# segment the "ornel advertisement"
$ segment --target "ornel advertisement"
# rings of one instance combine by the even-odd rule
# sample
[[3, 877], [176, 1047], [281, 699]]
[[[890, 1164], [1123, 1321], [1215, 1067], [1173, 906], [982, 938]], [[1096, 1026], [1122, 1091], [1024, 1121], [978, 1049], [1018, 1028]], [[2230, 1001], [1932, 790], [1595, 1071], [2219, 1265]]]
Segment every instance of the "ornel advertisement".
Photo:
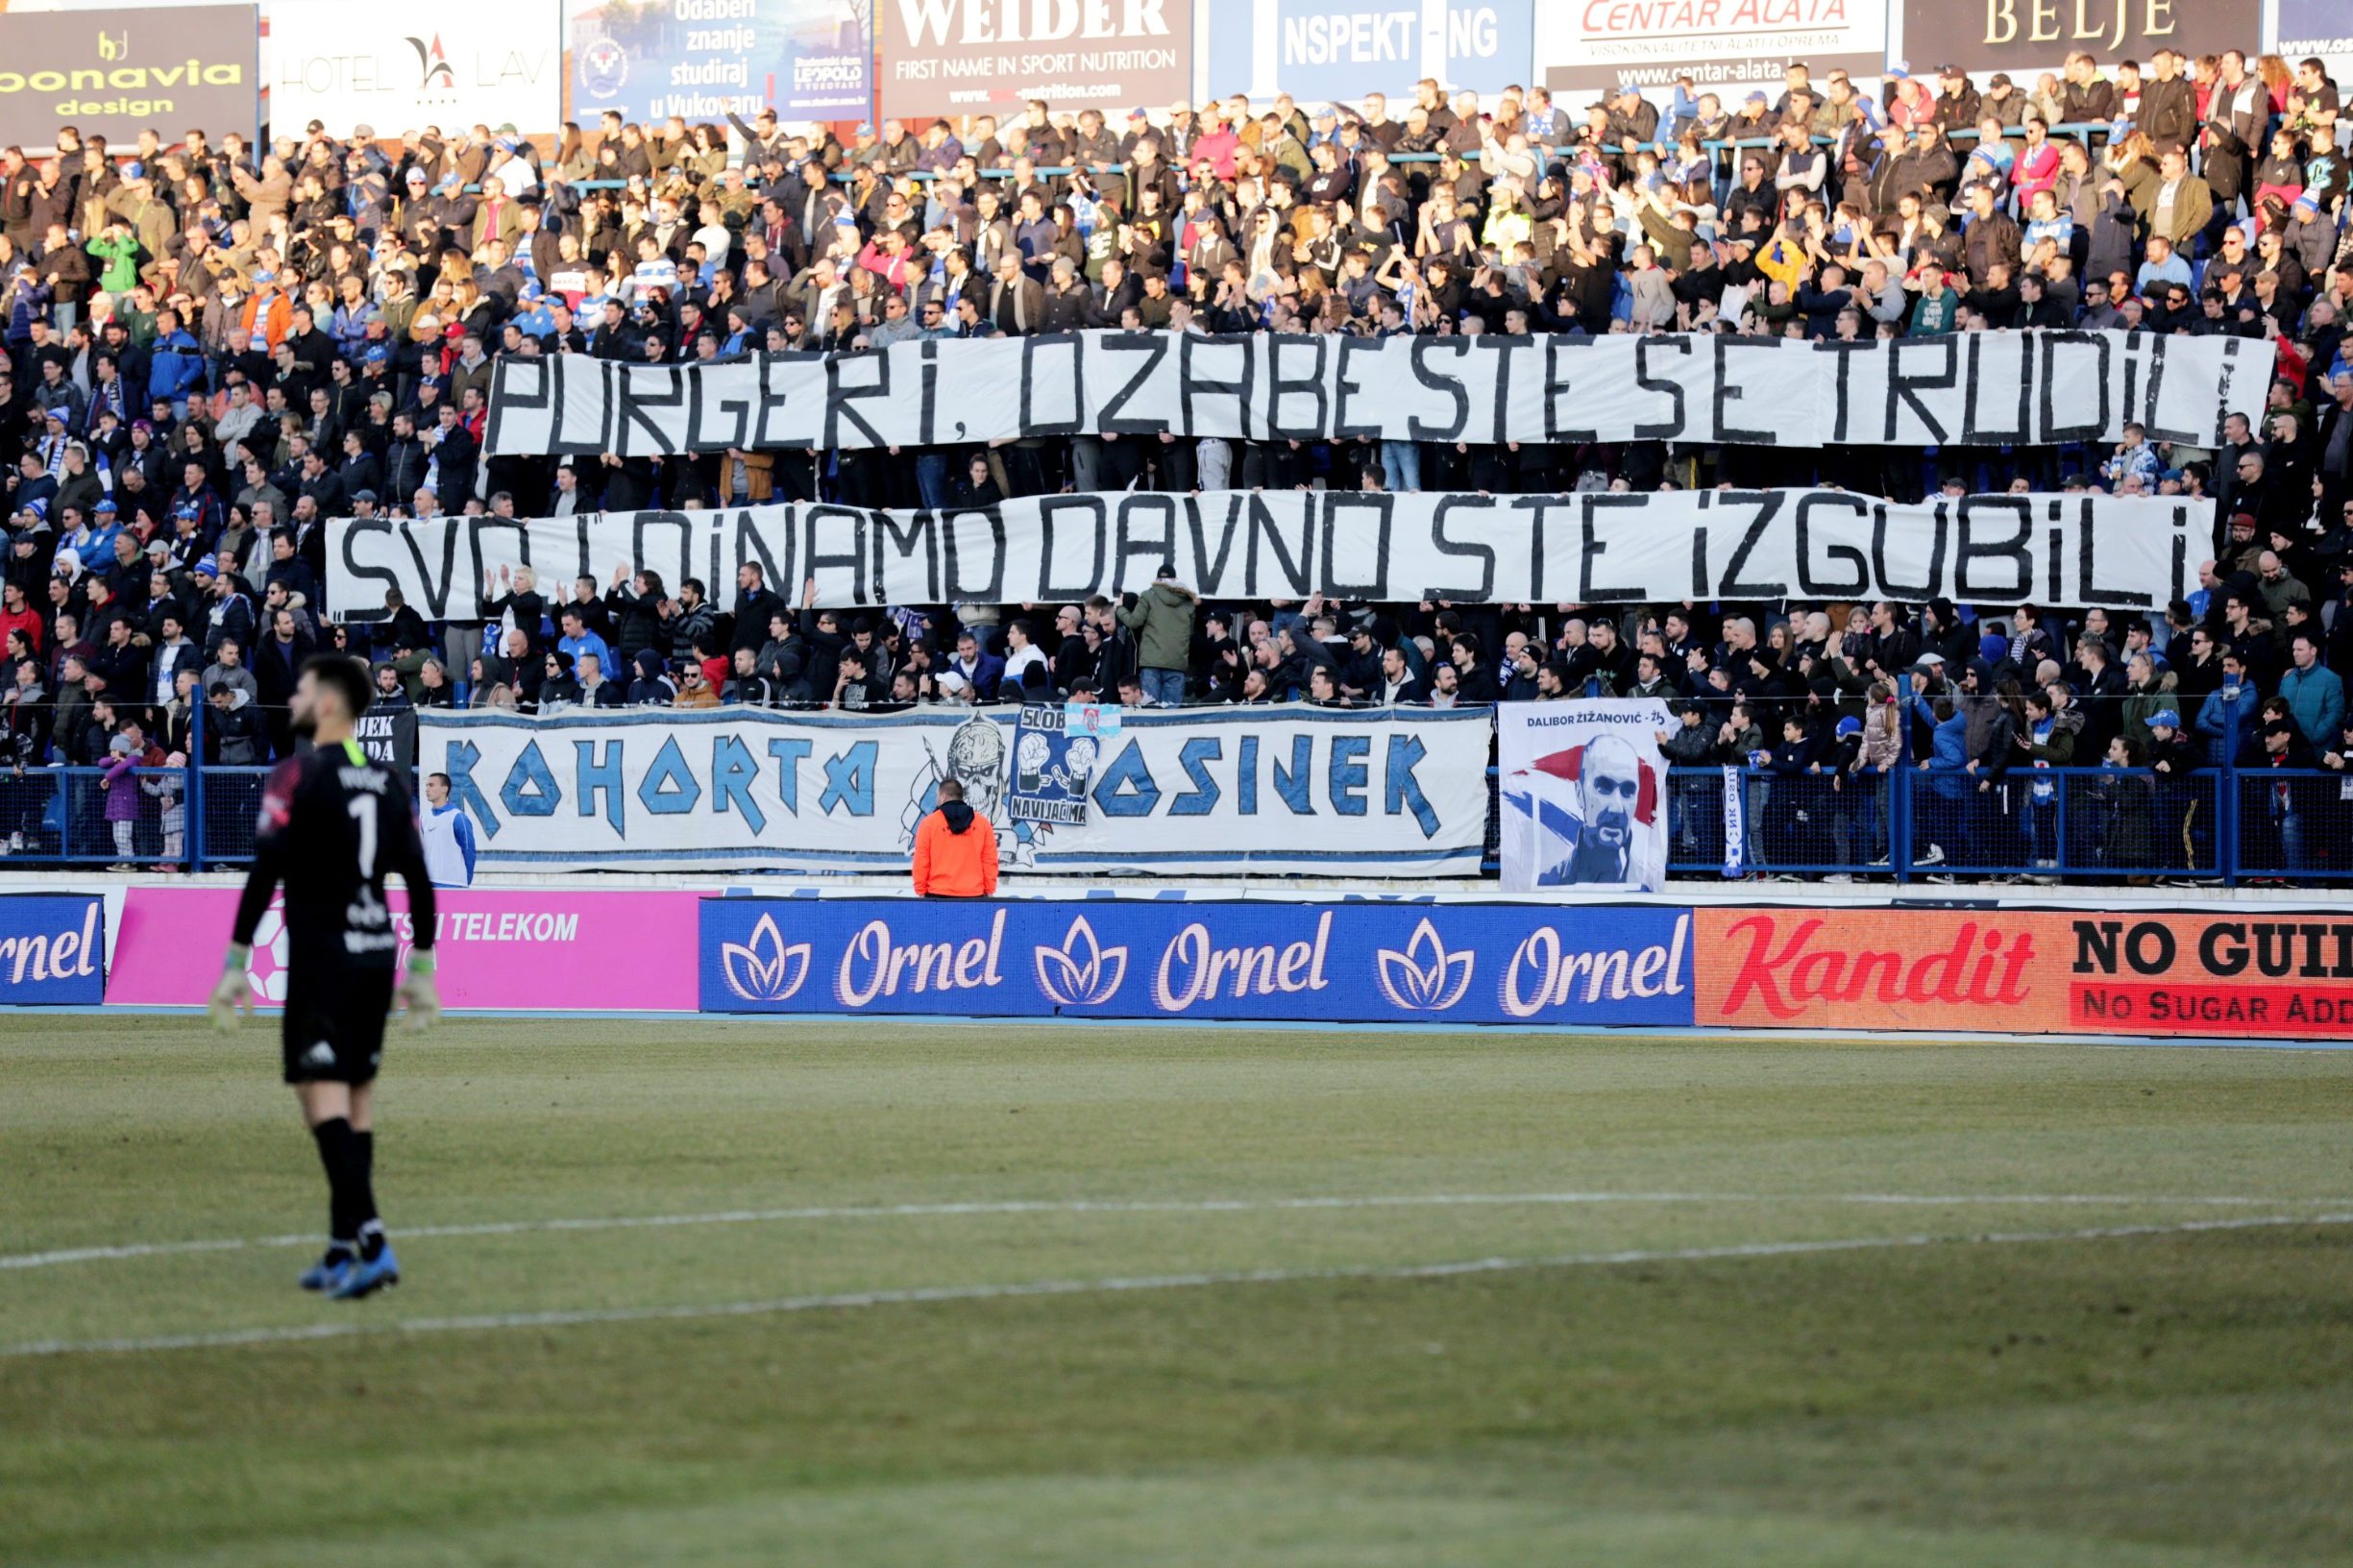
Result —
[[72, 124], [84, 135], [129, 146], [142, 128], [160, 127], [172, 137], [187, 127], [203, 127], [213, 133], [256, 129], [259, 87], [257, 9], [250, 4], [6, 13], [0, 16], [0, 142], [49, 149], [61, 125]]
[[1703, 908], [1697, 911], [1696, 1019], [1701, 1026], [2244, 1037], [2255, 1039], [2353, 1037], [2353, 919], [2274, 911], [2215, 914], [2045, 910]]

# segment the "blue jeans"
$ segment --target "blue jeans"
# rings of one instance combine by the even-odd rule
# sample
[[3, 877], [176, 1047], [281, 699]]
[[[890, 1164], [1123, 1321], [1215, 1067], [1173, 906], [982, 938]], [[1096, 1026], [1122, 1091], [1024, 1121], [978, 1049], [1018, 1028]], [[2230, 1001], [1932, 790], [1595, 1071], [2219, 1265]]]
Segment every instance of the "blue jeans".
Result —
[[1384, 487], [1392, 493], [1418, 491], [1420, 487], [1419, 456], [1418, 444], [1410, 441], [1384, 440], [1381, 444], [1381, 458]]
[[925, 508], [936, 510], [946, 508], [950, 500], [949, 465], [945, 454], [934, 452], [920, 454], [916, 458], [915, 473], [920, 503]]
[[1158, 705], [1167, 707], [1182, 706], [1186, 700], [1187, 674], [1184, 671], [1147, 668], [1140, 671], [1140, 685], [1142, 692]]

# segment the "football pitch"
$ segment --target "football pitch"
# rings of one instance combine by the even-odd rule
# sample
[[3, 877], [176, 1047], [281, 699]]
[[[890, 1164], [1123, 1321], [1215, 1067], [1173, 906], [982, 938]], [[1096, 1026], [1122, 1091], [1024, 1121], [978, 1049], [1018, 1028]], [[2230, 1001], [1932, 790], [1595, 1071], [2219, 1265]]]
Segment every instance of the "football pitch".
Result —
[[462, 1021], [391, 1046], [380, 1097], [377, 1186], [406, 1279], [383, 1298], [332, 1305], [294, 1288], [324, 1230], [324, 1183], [278, 1070], [274, 1019], [225, 1040], [184, 1017], [0, 1017], [0, 1564], [974, 1565], [2205, 1564], [2353, 1559], [2353, 1053], [1334, 1032], [823, 1023]]

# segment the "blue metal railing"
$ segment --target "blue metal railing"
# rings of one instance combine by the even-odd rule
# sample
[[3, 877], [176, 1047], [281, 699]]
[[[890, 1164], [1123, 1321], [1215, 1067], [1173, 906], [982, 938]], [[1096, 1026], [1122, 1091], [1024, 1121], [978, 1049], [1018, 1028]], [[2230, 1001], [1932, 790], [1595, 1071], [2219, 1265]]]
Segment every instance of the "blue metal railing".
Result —
[[[2012, 770], [2000, 780], [1914, 766], [1858, 775], [1736, 769], [1730, 785], [1740, 791], [1740, 844], [1732, 854], [1725, 809], [1726, 772], [1720, 768], [1672, 768], [1665, 783], [1669, 870], [1679, 876], [1756, 876], [1884, 878], [1899, 883], [1948, 877], [2110, 881], [2191, 879], [2232, 885], [2250, 879], [2329, 883], [2353, 880], [2353, 774], [2331, 771], [2212, 770], [2178, 775], [2115, 769]], [[1496, 872], [1500, 804], [1492, 801], [1486, 873]]]
[[[2099, 882], [2188, 878], [2229, 886], [2248, 880], [2324, 884], [2353, 882], [2353, 772], [2220, 768], [2177, 775], [2112, 769], [2013, 770], [1999, 782], [1965, 772], [1904, 767], [1884, 773], [1782, 772], [1750, 767], [1734, 771], [1729, 785], [1740, 792], [1738, 875], [1756, 877], [1853, 877], [1906, 883], [1937, 878], [2016, 877]], [[126, 782], [136, 794], [133, 810], [110, 806], [104, 768], [61, 767], [0, 774], [0, 865], [208, 869], [248, 863], [266, 767], [139, 768]], [[1664, 791], [1670, 873], [1687, 878], [1723, 877], [1728, 861], [1727, 775], [1722, 768], [1671, 768]], [[1484, 874], [1497, 872], [1501, 804], [1491, 790]]]

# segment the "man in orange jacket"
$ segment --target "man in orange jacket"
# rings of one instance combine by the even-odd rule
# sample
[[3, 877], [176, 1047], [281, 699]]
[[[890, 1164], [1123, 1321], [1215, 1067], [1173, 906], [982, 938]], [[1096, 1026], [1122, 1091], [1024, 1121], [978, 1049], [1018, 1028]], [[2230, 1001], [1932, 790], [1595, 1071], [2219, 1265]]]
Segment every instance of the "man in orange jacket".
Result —
[[961, 783], [951, 777], [937, 784], [938, 809], [924, 818], [918, 828], [913, 854], [914, 890], [919, 895], [971, 898], [993, 895], [997, 886], [998, 855], [993, 825], [964, 801]]

